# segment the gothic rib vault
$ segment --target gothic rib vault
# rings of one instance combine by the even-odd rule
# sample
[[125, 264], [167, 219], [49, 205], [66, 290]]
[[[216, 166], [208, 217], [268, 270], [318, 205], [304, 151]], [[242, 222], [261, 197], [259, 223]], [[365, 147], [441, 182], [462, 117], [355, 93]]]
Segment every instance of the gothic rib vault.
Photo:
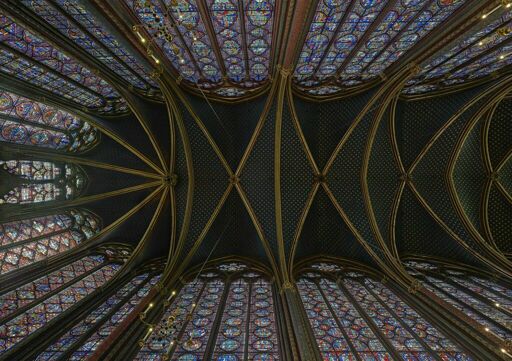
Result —
[[[132, 251], [112, 283], [147, 263], [165, 264], [158, 292], [164, 295], [186, 272], [208, 260], [244, 260], [266, 267], [285, 296], [293, 289], [297, 266], [311, 259], [335, 259], [368, 268], [420, 298], [432, 296], [405, 268], [405, 260], [440, 260], [474, 267], [509, 281], [512, 276], [511, 250], [512, 178], [511, 105], [512, 78], [509, 61], [477, 78], [458, 74], [473, 64], [469, 59], [454, 59], [452, 68], [433, 74], [430, 63], [476, 32], [510, 26], [509, 13], [491, 13], [482, 25], [482, 18], [501, 2], [497, 1], [464, 1], [438, 19], [430, 32], [421, 35], [395, 58], [390, 54], [383, 71], [377, 61], [385, 52], [368, 51], [370, 35], [382, 30], [387, 12], [399, 6], [400, 1], [384, 1], [375, 12], [376, 20], [363, 29], [342, 60], [331, 59], [328, 49], [335, 49], [342, 25], [359, 1], [348, 2], [343, 13], [337, 1], [277, 1], [272, 5], [270, 32], [262, 37], [272, 44], [256, 58], [261, 49], [245, 44], [254, 40], [244, 31], [244, 72], [251, 75], [240, 80], [220, 33], [224, 30], [218, 23], [204, 20], [205, 15], [218, 13], [204, 0], [185, 16], [198, 17], [204, 21], [192, 30], [176, 21], [183, 15], [168, 1], [79, 1], [109, 31], [119, 37], [119, 47], [127, 47], [141, 67], [112, 68], [75, 39], [80, 35], [60, 31], [55, 19], [38, 15], [37, 2], [8, 0], [0, 4], [2, 34], [0, 88], [72, 114], [97, 129], [98, 137], [86, 150], [71, 151], [6, 141], [0, 142], [1, 160], [45, 161], [77, 167], [85, 185], [71, 195], [40, 203], [8, 202], [1, 205], [1, 223], [83, 208], [102, 220], [99, 232], [67, 253], [85, 252], [103, 244], [127, 245]], [[5, 69], [16, 60], [5, 55], [9, 51], [28, 62], [20, 38], [8, 39], [9, 20], [34, 33], [63, 54], [87, 70], [86, 79], [97, 79], [95, 87], [70, 75], [65, 90], [80, 89], [70, 97]], [[143, 19], [161, 12], [170, 29], [166, 36], [180, 38], [183, 49], [167, 48], [157, 38], [147, 47], [143, 44], [163, 29], [160, 25], [150, 26]], [[336, 25], [324, 39], [315, 43], [314, 23], [320, 21], [321, 6], [337, 8]], [[475, 62], [508, 48], [509, 34], [504, 35], [470, 58]], [[196, 54], [189, 37], [198, 37], [201, 31], [216, 67]], [[25, 183], [4, 171], [1, 196]], [[397, 41], [413, 30], [404, 27], [387, 36]], [[48, 1], [52, 10], [66, 6], [60, 1]], [[408, 18], [407, 27], [420, 17], [420, 10]], [[110, 50], [121, 64], [132, 61]], [[78, 30], [93, 34], [94, 30], [81, 23]], [[424, 1], [421, 10], [442, 1]], [[350, 75], [350, 66], [360, 69], [356, 78]], [[45, 264], [33, 264], [31, 269], [41, 272]], [[491, 350], [494, 339], [480, 342]], [[56, 72], [49, 63], [44, 63], [45, 72]], [[10, 277], [0, 274], [0, 281], [15, 282]], [[39, 42], [23, 33], [29, 45]], [[339, 66], [334, 75], [327, 72], [333, 64]], [[362, 50], [373, 56], [371, 62], [361, 55]], [[300, 353], [305, 345], [293, 345]], [[269, 31], [253, 24], [259, 32]]]

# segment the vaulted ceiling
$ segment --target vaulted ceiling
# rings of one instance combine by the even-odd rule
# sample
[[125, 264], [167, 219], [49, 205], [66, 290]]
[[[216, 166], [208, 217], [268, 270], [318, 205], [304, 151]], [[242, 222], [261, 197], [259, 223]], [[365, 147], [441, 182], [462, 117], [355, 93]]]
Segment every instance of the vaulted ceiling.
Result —
[[65, 110], [95, 126], [102, 136], [92, 149], [72, 153], [58, 148], [0, 142], [2, 159], [42, 159], [77, 164], [87, 176], [87, 187], [79, 198], [29, 205], [5, 204], [2, 221], [64, 208], [85, 207], [101, 217], [104, 229], [91, 245], [110, 240], [136, 246], [128, 266], [132, 267], [153, 258], [166, 258], [168, 276], [208, 259], [235, 255], [254, 259], [272, 268], [279, 282], [289, 281], [296, 261], [318, 255], [343, 258], [377, 267], [404, 283], [410, 280], [399, 261], [410, 256], [441, 258], [478, 265], [511, 277], [512, 165], [511, 87], [512, 33], [508, 1], [418, 0], [287, 1], [273, 0], [127, 0], [121, 1], [7, 0], [0, 3], [0, 85], [2, 89]]

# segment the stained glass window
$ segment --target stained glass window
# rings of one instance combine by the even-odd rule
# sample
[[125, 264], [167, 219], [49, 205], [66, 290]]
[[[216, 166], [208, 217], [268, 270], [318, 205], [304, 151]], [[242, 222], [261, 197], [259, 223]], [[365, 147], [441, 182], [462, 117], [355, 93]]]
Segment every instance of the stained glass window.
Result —
[[[148, 274], [144, 274], [136, 277], [85, 319], [60, 338], [58, 342], [50, 347], [50, 350], [57, 349], [59, 354], [65, 350], [73, 348], [76, 350], [72, 353], [68, 351], [72, 360], [86, 360], [111, 333], [114, 332], [115, 328], [130, 315], [143, 298], [147, 296], [151, 288], [159, 280], [160, 276], [155, 276], [148, 280]], [[87, 339], [83, 344], [76, 344], [80, 337], [94, 329], [95, 330]], [[40, 360], [47, 360], [44, 353], [40, 355]]]
[[109, 32], [99, 19], [80, 3], [63, 0], [59, 0], [51, 4], [46, 0], [22, 0], [21, 3], [79, 46], [89, 53], [96, 59], [100, 61], [122, 78], [138, 89], [146, 91], [152, 87], [156, 87], [156, 83], [151, 79], [148, 72], [127, 49], [123, 47], [117, 38]]
[[[319, 1], [297, 64], [294, 75], [295, 82], [311, 95], [326, 95], [347, 87], [355, 86], [376, 78], [433, 29], [441, 24], [463, 4], [464, 0], [448, 1], [434, 1], [426, 0], [372, 1], [355, 0], [351, 1]], [[321, 92], [315, 88], [330, 83], [328, 87], [321, 87]]]
[[97, 217], [84, 210], [72, 210], [62, 214], [40, 217], [0, 224], [0, 270], [2, 275], [25, 266], [73, 248], [82, 242], [94, 236], [100, 230], [100, 223]]
[[218, 312], [221, 299], [226, 284], [221, 280], [216, 279], [207, 282], [202, 296], [193, 311], [191, 320], [184, 327], [185, 332], [182, 336], [177, 338], [177, 346], [172, 355], [171, 360], [181, 360], [189, 358], [194, 358], [194, 355], [200, 356], [204, 354], [208, 340], [213, 333], [213, 323]]
[[68, 113], [42, 103], [33, 101], [6, 91], [0, 91], [0, 141], [24, 145], [29, 145], [71, 152], [83, 151], [88, 149], [96, 143], [99, 135], [97, 129], [87, 123]]
[[[274, 8], [274, 0], [208, 0], [204, 2], [193, 0], [165, 0], [161, 1], [125, 0], [126, 3], [144, 27], [145, 30], [163, 52], [184, 79], [206, 89], [217, 88], [217, 95], [233, 97], [244, 95], [244, 89], [229, 87], [230, 83], [249, 89], [257, 87], [269, 78], [271, 62], [271, 49]], [[213, 30], [211, 36], [208, 31], [210, 26]], [[219, 50], [217, 55], [215, 50], [217, 46]], [[227, 86], [224, 91], [220, 86]]]
[[353, 352], [350, 349], [346, 337], [344, 337], [338, 325], [323, 296], [315, 283], [307, 279], [300, 279], [297, 285], [307, 314], [320, 351], [324, 360], [334, 359], [347, 359], [354, 358]]
[[86, 181], [83, 171], [77, 166], [69, 164], [59, 164], [43, 161], [13, 160], [6, 161], [0, 160], [0, 173], [7, 172], [11, 177], [3, 177], [7, 185], [12, 184], [12, 189], [5, 194], [0, 196], [0, 204], [6, 203], [15, 204], [25, 204], [67, 199], [72, 199], [78, 196], [85, 187]]
[[111, 85], [88, 69], [52, 45], [3, 14], [0, 14], [0, 40], [2, 44], [0, 51], [0, 71], [8, 75], [54, 93], [75, 102], [79, 106], [106, 112], [115, 110], [122, 111], [127, 109], [125, 102]]
[[[233, 278], [224, 279], [226, 274], [220, 274], [207, 270], [197, 279], [185, 285], [176, 297], [138, 354], [135, 360], [159, 359], [168, 354], [170, 360], [194, 360], [198, 359], [233, 360], [280, 360], [271, 283], [264, 278], [260, 273], [248, 271], [248, 266], [242, 263], [233, 262], [221, 265], [217, 268], [229, 274], [236, 274]], [[210, 351], [206, 348], [209, 344], [213, 345]]]
[[0, 321], [23, 307], [27, 307], [36, 302], [41, 298], [66, 286], [77, 278], [82, 277], [102, 266], [103, 261], [103, 257], [97, 256], [87, 256], [63, 267], [57, 270], [6, 293], [0, 295]]
[[230, 263], [225, 263], [218, 266], [218, 270], [226, 272], [234, 272], [244, 270], [247, 268], [247, 265], [237, 262], [234, 262]]
[[506, 44], [512, 35], [509, 30], [512, 25], [512, 15], [511, 11], [506, 11], [500, 18], [482, 27], [472, 28], [453, 43], [451, 48], [433, 56], [423, 67], [421, 72], [407, 83], [408, 87], [404, 91], [408, 94], [419, 94], [439, 89], [445, 86], [457, 84], [483, 77], [506, 66], [512, 62], [512, 58], [508, 55], [512, 52], [512, 47]]
[[56, 294], [43, 300], [43, 301], [4, 323], [0, 324], [0, 334], [5, 335], [0, 342], [0, 354], [7, 351], [20, 342], [35, 331], [41, 328], [78, 303], [103, 285], [114, 276], [121, 266], [118, 264], [104, 264], [103, 266], [84, 278], [80, 279], [66, 287]]
[[474, 276], [462, 271], [457, 271], [438, 267], [434, 264], [430, 264], [430, 267], [418, 267], [418, 262], [409, 261], [405, 263], [411, 273], [422, 281], [426, 288], [437, 295], [437, 296], [481, 325], [480, 331], [485, 330], [505, 340], [511, 339], [512, 335], [510, 328], [512, 321], [510, 314], [512, 310], [512, 291], [490, 280]]
[[170, 349], [174, 347], [177, 336], [187, 321], [187, 317], [193, 310], [199, 298], [203, 293], [205, 285], [202, 278], [188, 283], [184, 286], [176, 297], [171, 307], [167, 308], [160, 321], [151, 335], [140, 351], [136, 359], [141, 360], [156, 358], [168, 353]]
[[355, 360], [357, 356], [364, 360], [390, 360], [399, 357], [405, 360], [434, 360], [434, 355], [444, 360], [472, 360], [469, 356], [465, 355], [461, 350], [387, 287], [369, 277], [357, 272], [344, 272], [340, 266], [327, 263], [312, 264], [311, 269], [316, 269], [332, 275], [326, 276], [309, 271], [303, 274], [296, 284], [320, 352], [325, 360]]

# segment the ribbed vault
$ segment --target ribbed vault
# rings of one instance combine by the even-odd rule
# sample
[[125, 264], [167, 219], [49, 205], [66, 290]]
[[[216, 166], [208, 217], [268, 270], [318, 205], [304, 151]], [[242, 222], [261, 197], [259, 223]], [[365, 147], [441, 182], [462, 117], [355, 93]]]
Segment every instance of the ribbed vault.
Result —
[[[105, 102], [126, 102], [126, 111], [109, 112], [84, 106], [0, 68], [0, 88], [61, 109], [83, 119], [98, 129], [99, 139], [89, 150], [73, 153], [4, 141], [0, 142], [1, 160], [48, 161], [79, 166], [87, 178], [87, 185], [77, 197], [30, 204], [2, 204], [1, 223], [83, 207], [100, 218], [103, 226], [99, 233], [77, 247], [77, 253], [111, 241], [134, 248], [115, 281], [153, 260], [166, 264], [158, 288], [163, 296], [187, 271], [211, 259], [243, 258], [267, 267], [281, 292], [292, 289], [296, 267], [308, 259], [337, 259], [372, 268], [394, 284], [415, 293], [421, 288], [402, 263], [405, 258], [432, 258], [475, 266], [499, 277], [512, 277], [512, 126], [510, 122], [512, 79], [508, 62], [491, 71], [488, 63], [481, 65], [482, 77], [461, 77], [461, 84], [451, 86], [447, 76], [435, 84], [435, 91], [413, 95], [403, 89], [435, 83], [423, 73], [438, 57], [448, 53], [460, 40], [497, 21], [507, 25], [510, 21], [490, 12], [499, 1], [468, 1], [445, 17], [439, 16], [429, 32], [422, 33], [400, 53], [390, 56], [383, 71], [357, 77], [358, 85], [348, 84], [347, 67], [358, 59], [371, 69], [369, 57], [378, 59], [384, 52], [365, 49], [388, 24], [387, 11], [399, 6], [400, 1], [386, 1], [350, 50], [340, 50], [350, 42], [337, 39], [349, 14], [357, 5], [354, 0], [341, 15], [332, 9], [334, 1], [272, 1], [272, 23], [264, 37], [269, 48], [256, 60], [257, 47], [246, 43], [254, 34], [239, 33], [244, 37], [242, 62], [246, 68], [265, 62], [263, 74], [247, 72], [250, 79], [240, 80], [230, 71], [226, 53], [204, 0], [197, 7], [216, 65], [216, 74], [203, 74], [208, 68], [192, 45], [194, 36], [185, 25], [169, 26], [183, 47], [177, 50], [154, 34], [156, 30], [134, 14], [127, 1], [93, 1], [83, 6], [103, 20], [106, 30], [122, 38], [120, 44], [134, 54], [141, 71], [110, 67], [34, 12], [28, 1], [0, 3], [0, 11], [76, 58], [113, 89], [119, 97]], [[508, 33], [484, 50], [453, 66], [452, 75], [499, 50], [508, 50]], [[332, 28], [325, 41], [315, 43], [315, 25], [323, 6], [332, 10]], [[412, 22], [420, 18], [419, 12], [391, 37], [394, 41], [408, 34]], [[65, 19], [90, 36], [88, 30], [67, 15]], [[312, 76], [299, 75], [298, 66], [311, 68]], [[173, 7], [173, 1], [147, 1], [161, 5]], [[426, 1], [425, 7], [452, 2]], [[325, 66], [333, 72], [329, 76], [318, 73]], [[325, 86], [333, 86], [336, 90], [314, 93]], [[87, 89], [87, 84], [74, 79], [77, 87]], [[53, 9], [60, 9], [59, 1], [51, 1]], [[234, 87], [244, 94], [229, 95]], [[387, 51], [395, 49], [393, 43], [385, 44]], [[329, 61], [340, 66], [331, 70]], [[188, 65], [196, 70], [187, 74]], [[112, 58], [120, 62], [117, 52]]]

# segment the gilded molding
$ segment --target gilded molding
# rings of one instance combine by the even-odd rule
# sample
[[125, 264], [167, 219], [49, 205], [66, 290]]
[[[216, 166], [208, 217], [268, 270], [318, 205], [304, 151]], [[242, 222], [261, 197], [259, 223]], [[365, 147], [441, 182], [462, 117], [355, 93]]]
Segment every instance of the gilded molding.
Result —
[[233, 173], [232, 169], [213, 138], [199, 117], [195, 112], [190, 104], [180, 89], [174, 84], [168, 81], [168, 83], [173, 91], [180, 100], [199, 128], [208, 141], [210, 145], [213, 149], [223, 166], [226, 171], [228, 176], [231, 176]]
[[294, 102], [293, 100], [294, 94], [292, 90], [292, 79], [290, 78], [287, 83], [287, 95], [288, 105], [293, 123], [296, 132], [312, 169], [315, 174], [320, 174], [321, 172], [308, 145], [300, 124], [298, 116], [296, 111]]
[[368, 182], [368, 175], [370, 158], [374, 141], [386, 110], [405, 83], [409, 79], [412, 74], [408, 74], [396, 80], [394, 85], [386, 94], [378, 110], [372, 120], [372, 124], [365, 147], [363, 157], [363, 162], [361, 168], [361, 175], [360, 179], [366, 214], [373, 234], [380, 246], [389, 263], [394, 267], [398, 274], [407, 280], [409, 276], [402, 267], [398, 259], [394, 257], [382, 235], [374, 213]]
[[164, 187], [162, 186], [158, 188], [158, 192], [157, 194], [161, 192], [160, 200], [150, 221], [143, 235], [135, 248], [130, 255], [128, 259], [124, 264], [122, 268], [113, 277], [109, 282], [114, 282], [123, 276], [128, 272], [132, 271], [136, 261], [144, 250], [147, 242], [150, 237], [164, 207], [164, 205], [167, 199], [167, 193]]
[[506, 89], [499, 88], [494, 91], [497, 96], [490, 104], [487, 104], [474, 115], [466, 125], [459, 138], [450, 158], [445, 176], [447, 179], [449, 194], [458, 216], [475, 241], [484, 249], [488, 252], [491, 257], [486, 263], [493, 267], [501, 269], [512, 269], [512, 263], [497, 249], [493, 245], [493, 241], [489, 239], [485, 239], [471, 222], [466, 214], [456, 189], [453, 176], [457, 160], [459, 157], [465, 142], [473, 129], [486, 113], [491, 112], [504, 97], [512, 87], [511, 82], [512, 78], [508, 78], [498, 84]]
[[294, 266], [295, 254], [299, 243], [303, 228], [309, 212], [314, 201], [317, 192], [320, 187], [320, 183], [316, 182], [313, 186], [312, 190], [309, 193], [307, 198], [306, 203], [303, 209], [300, 217], [299, 222], [296, 227], [293, 240], [291, 246], [290, 256], [288, 262], [288, 275], [293, 275]]
[[201, 245], [204, 239], [211, 227], [224, 205], [232, 190], [234, 186], [232, 184], [228, 184], [227, 187], [208, 220], [204, 226], [189, 252], [181, 258], [181, 254], [176, 253], [175, 257], [173, 258], [168, 266], [170, 270], [174, 271], [174, 267], [178, 265], [175, 264], [181, 259], [179, 267], [176, 271], [177, 274], [181, 274], [185, 270], [193, 256], [197, 250]]
[[[176, 230], [176, 226], [174, 226], [174, 233], [170, 234], [174, 237], [171, 241], [172, 251], [169, 252], [167, 263], [164, 273], [163, 279], [166, 280], [169, 276], [171, 270], [170, 266], [174, 257], [180, 254], [187, 237], [192, 215], [193, 199], [195, 179], [194, 175], [192, 153], [190, 143], [183, 120], [173, 96], [172, 91], [167, 85], [169, 83], [173, 81], [170, 79], [164, 78], [161, 83], [164, 96], [172, 111], [169, 115], [175, 115], [169, 120], [173, 125], [175, 120], [179, 133], [179, 137], [175, 136], [174, 139], [178, 139], [182, 142], [187, 169], [187, 178], [188, 182], [187, 187], [187, 196], [183, 220], [181, 230]], [[170, 159], [173, 163], [172, 169], [174, 169], [175, 156]], [[175, 193], [174, 188], [170, 192]], [[179, 236], [177, 236], [178, 232], [179, 231]]]
[[[394, 82], [390, 82], [384, 83], [376, 93], [372, 97], [358, 115], [344, 134], [326, 164], [322, 172], [324, 174], [328, 173], [333, 163], [337, 157], [341, 149], [348, 139], [354, 130], [359, 124], [367, 113], [372, 109], [377, 101], [381, 99], [382, 95], [386, 93], [389, 87]], [[403, 69], [395, 78], [400, 78], [405, 71]]]
[[286, 256], [285, 252], [283, 231], [282, 210], [281, 187], [281, 152], [282, 120], [285, 94], [286, 90], [286, 85], [288, 81], [289, 71], [282, 68], [279, 68], [280, 73], [279, 84], [277, 95], [277, 105], [275, 121], [274, 148], [274, 190], [275, 212], [276, 239], [278, 248], [279, 258], [279, 267], [284, 283], [288, 282], [289, 278], [286, 265]]
[[262, 113], [254, 130], [248, 145], [243, 155], [235, 172], [236, 176], [240, 177], [242, 173], [244, 167], [253, 150], [258, 138], [261, 131], [266, 121], [268, 115], [272, 106], [277, 90], [278, 86], [278, 82], [274, 82], [271, 89]]
[[352, 223], [349, 218], [344, 211], [337, 201], [331, 190], [329, 188], [324, 182], [322, 185], [329, 198], [343, 220], [351, 231], [354, 236], [358, 241], [361, 245], [382, 269], [384, 271], [393, 279], [402, 284], [404, 284], [403, 279], [394, 273], [396, 272], [385, 263], [375, 252], [367, 243], [357, 229]]
[[276, 278], [276, 282], [279, 286], [282, 283], [281, 274], [270, 247], [270, 245], [264, 234], [261, 224], [258, 219], [256, 214], [251, 206], [248, 198], [240, 183], [236, 183], [235, 186], [246, 209], [251, 219], [259, 237], [261, 241], [266, 254], [272, 269]]

